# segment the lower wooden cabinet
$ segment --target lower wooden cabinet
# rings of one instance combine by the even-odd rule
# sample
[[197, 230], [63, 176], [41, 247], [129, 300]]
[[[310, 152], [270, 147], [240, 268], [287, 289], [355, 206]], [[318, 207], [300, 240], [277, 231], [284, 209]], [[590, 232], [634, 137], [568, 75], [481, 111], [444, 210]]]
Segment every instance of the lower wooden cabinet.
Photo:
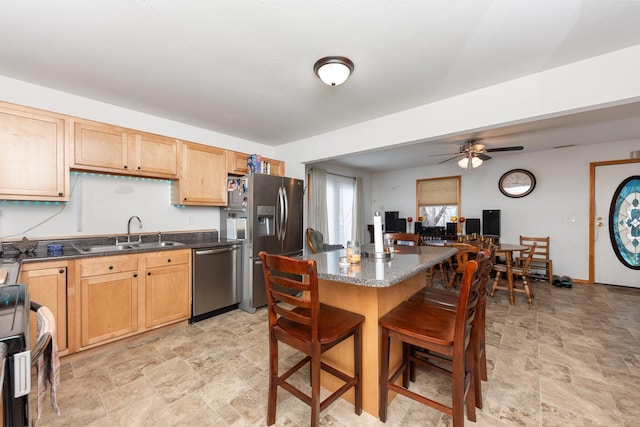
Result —
[[138, 330], [138, 289], [139, 283], [138, 260], [137, 256], [107, 256], [109, 257], [91, 258], [80, 260], [80, 316], [80, 349], [100, 343], [107, 342], [133, 333]]
[[78, 260], [79, 288], [78, 318], [79, 322], [77, 344], [73, 347], [78, 350], [82, 350], [143, 332], [155, 328], [188, 319], [190, 315], [190, 255], [191, 249], [90, 258]]
[[[19, 281], [27, 284], [30, 296], [30, 300], [47, 307], [51, 310], [56, 321], [57, 337], [58, 348], [60, 352], [64, 352], [67, 348], [67, 279], [68, 261], [56, 262], [28, 263], [22, 265]], [[35, 313], [31, 311], [30, 320], [31, 329], [30, 334], [31, 348], [33, 348], [36, 338], [36, 326], [37, 326]]]

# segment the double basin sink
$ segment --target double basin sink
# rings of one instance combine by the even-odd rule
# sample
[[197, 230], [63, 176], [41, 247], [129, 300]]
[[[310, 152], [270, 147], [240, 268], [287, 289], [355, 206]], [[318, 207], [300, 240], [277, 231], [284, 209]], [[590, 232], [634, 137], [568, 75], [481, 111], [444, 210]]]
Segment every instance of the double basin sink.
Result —
[[162, 248], [184, 246], [184, 243], [168, 241], [163, 241], [161, 242], [125, 242], [116, 244], [100, 245], [82, 245], [72, 244], [79, 252], [84, 254], [97, 253], [119, 252], [132, 250], [151, 249], [158, 249]]

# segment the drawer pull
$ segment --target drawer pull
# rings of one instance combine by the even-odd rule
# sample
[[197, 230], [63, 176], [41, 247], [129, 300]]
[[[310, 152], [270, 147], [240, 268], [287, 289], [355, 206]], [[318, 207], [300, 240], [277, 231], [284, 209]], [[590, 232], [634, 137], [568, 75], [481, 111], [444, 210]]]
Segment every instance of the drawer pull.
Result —
[[171, 261], [171, 259], [168, 259], [167, 262], [170, 263]]
[[147, 275], [150, 276], [151, 274], [151, 272], [148, 272]]
[[133, 275], [134, 278], [137, 278], [138, 276], [137, 272], [136, 274], [135, 272]]
[[65, 272], [65, 270], [64, 269], [60, 269], [59, 272], [61, 274]]
[[110, 270], [113, 270], [114, 267], [111, 265], [107, 268]]

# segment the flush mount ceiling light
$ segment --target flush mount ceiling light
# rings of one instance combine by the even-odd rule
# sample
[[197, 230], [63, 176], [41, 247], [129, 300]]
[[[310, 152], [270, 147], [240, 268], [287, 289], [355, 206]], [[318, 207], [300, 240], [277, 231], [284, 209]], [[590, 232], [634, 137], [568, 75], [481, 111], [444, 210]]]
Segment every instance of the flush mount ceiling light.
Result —
[[336, 56], [320, 58], [314, 65], [314, 71], [319, 78], [326, 84], [332, 86], [336, 86], [345, 82], [353, 71], [354, 69], [354, 65], [352, 61], [346, 57]]

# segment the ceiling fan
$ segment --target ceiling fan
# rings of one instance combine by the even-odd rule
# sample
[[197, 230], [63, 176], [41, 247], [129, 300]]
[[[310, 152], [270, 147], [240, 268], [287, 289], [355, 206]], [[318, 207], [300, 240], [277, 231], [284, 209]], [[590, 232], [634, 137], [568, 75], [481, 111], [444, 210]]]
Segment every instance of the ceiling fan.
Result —
[[[515, 146], [495, 148], [486, 148], [486, 145], [480, 143], [475, 139], [471, 139], [464, 142], [459, 149], [459, 153], [437, 163], [441, 164], [457, 158], [459, 158], [458, 165], [466, 170], [468, 167], [475, 168], [481, 165], [484, 161], [493, 158], [485, 153], [492, 152], [517, 151], [524, 150], [524, 146]], [[452, 154], [449, 153], [431, 155], [431, 157], [450, 155]]]

